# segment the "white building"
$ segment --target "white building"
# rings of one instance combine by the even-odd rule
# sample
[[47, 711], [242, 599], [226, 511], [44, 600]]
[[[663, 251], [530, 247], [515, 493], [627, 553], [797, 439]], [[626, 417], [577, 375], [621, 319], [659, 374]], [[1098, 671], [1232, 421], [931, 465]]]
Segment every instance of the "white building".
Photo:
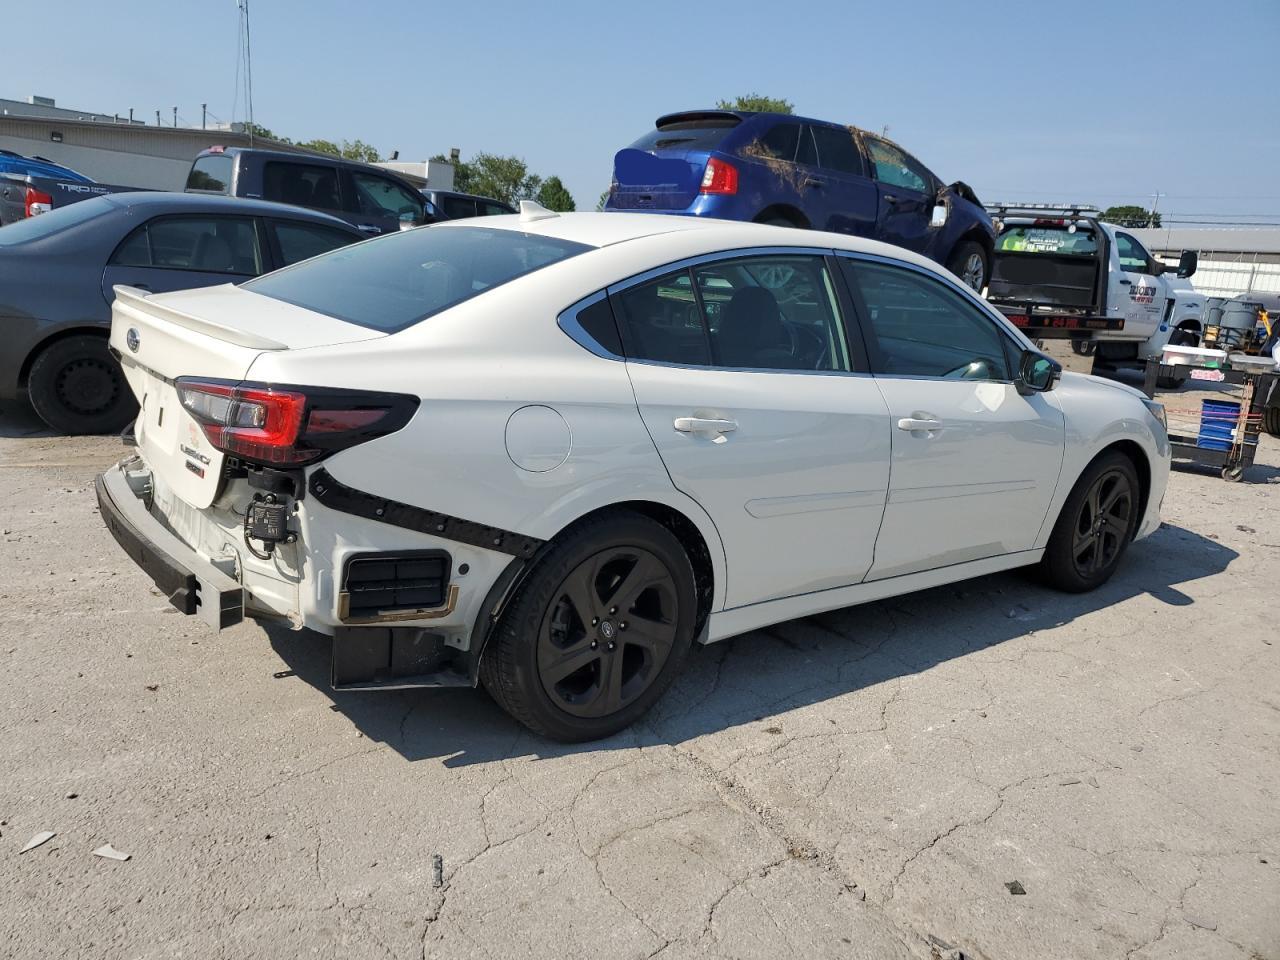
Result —
[[1196, 250], [1199, 254], [1198, 271], [1191, 280], [1197, 291], [1209, 296], [1231, 297], [1248, 293], [1280, 294], [1280, 227], [1200, 228], [1167, 227], [1130, 230], [1154, 254], [1169, 263], [1176, 263], [1182, 250]]

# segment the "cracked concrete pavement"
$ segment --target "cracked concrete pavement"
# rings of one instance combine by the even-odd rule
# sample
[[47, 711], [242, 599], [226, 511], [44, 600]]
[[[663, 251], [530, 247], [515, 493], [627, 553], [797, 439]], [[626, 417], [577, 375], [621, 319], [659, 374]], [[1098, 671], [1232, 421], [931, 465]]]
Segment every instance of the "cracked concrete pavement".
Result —
[[[1280, 958], [1280, 638], [1275, 615], [1280, 553], [1280, 445], [1266, 437], [1251, 484], [1227, 484], [1211, 473], [1174, 472], [1159, 533], [1133, 549], [1114, 582], [1090, 596], [1051, 594], [1017, 573], [995, 576], [789, 623], [695, 651], [685, 671], [645, 723], [606, 742], [566, 748], [528, 736], [478, 691], [333, 694], [327, 687], [327, 649], [320, 637], [247, 622], [217, 636], [175, 613], [122, 555], [97, 518], [91, 477], [121, 454], [114, 439], [48, 437], [21, 408], [0, 409], [0, 664], [0, 956], [124, 958], [408, 957], [805, 958]], [[105, 861], [89, 852], [107, 841], [133, 858]], [[25, 855], [17, 851], [41, 829], [58, 836]], [[433, 886], [433, 856], [443, 857], [443, 886]]]

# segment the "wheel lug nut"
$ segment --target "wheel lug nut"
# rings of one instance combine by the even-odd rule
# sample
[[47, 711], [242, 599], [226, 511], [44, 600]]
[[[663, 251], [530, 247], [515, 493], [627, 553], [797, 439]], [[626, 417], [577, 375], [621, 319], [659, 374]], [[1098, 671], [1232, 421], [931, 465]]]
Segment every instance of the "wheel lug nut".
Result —
[[626, 621], [621, 621], [619, 624], [619, 630], [626, 630], [628, 625]]
[[599, 618], [597, 617], [593, 617], [591, 623], [592, 626], [597, 626], [599, 623]]
[[617, 607], [615, 606], [616, 607], [611, 607], [609, 612], [611, 616], [617, 613]]
[[598, 641], [592, 640], [590, 644], [590, 648], [593, 649], [597, 649], [598, 647]]
[[616, 642], [610, 641], [607, 648], [610, 652], [616, 649]]

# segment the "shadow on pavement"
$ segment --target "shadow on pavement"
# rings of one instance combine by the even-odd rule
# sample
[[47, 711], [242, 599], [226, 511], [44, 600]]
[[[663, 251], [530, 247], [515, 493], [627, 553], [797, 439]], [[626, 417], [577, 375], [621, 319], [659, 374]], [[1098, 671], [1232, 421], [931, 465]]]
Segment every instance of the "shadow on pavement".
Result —
[[[1188, 606], [1195, 601], [1176, 586], [1222, 572], [1238, 553], [1182, 527], [1164, 525], [1148, 539], [1132, 546], [1118, 575], [1096, 592], [1072, 595], [1050, 591], [1019, 572], [995, 575], [793, 621], [708, 646], [696, 646], [670, 690], [643, 721], [613, 738], [588, 744], [564, 745], [537, 738], [510, 718], [480, 690], [458, 689], [336, 693], [329, 688], [329, 640], [310, 632], [295, 633], [274, 625], [265, 627], [273, 647], [297, 677], [315, 687], [369, 739], [383, 742], [411, 761], [438, 757], [450, 768], [524, 755], [545, 758], [658, 743], [677, 743], [926, 670], [938, 664], [1033, 632], [1055, 627], [1145, 593], [1170, 606]], [[728, 662], [733, 661], [734, 683], [720, 683]]]
[[31, 407], [23, 402], [15, 400], [0, 401], [0, 438], [50, 437], [57, 435], [48, 428]]

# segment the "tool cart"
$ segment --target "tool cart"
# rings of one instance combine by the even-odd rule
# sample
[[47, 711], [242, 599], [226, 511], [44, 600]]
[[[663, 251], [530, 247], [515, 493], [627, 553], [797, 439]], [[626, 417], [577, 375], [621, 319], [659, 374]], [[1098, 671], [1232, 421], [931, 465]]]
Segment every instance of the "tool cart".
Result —
[[[1272, 357], [1200, 347], [1167, 346], [1161, 357], [1148, 360], [1145, 371], [1144, 394], [1154, 399], [1157, 386], [1167, 384], [1176, 389], [1186, 383], [1209, 385], [1229, 385], [1240, 389], [1194, 403], [1166, 403], [1173, 460], [1220, 468], [1223, 479], [1238, 482], [1244, 479], [1244, 471], [1254, 462], [1264, 418], [1273, 407], [1280, 404], [1280, 370]], [[1198, 421], [1198, 433], [1187, 433], [1184, 425], [1187, 420]]]

